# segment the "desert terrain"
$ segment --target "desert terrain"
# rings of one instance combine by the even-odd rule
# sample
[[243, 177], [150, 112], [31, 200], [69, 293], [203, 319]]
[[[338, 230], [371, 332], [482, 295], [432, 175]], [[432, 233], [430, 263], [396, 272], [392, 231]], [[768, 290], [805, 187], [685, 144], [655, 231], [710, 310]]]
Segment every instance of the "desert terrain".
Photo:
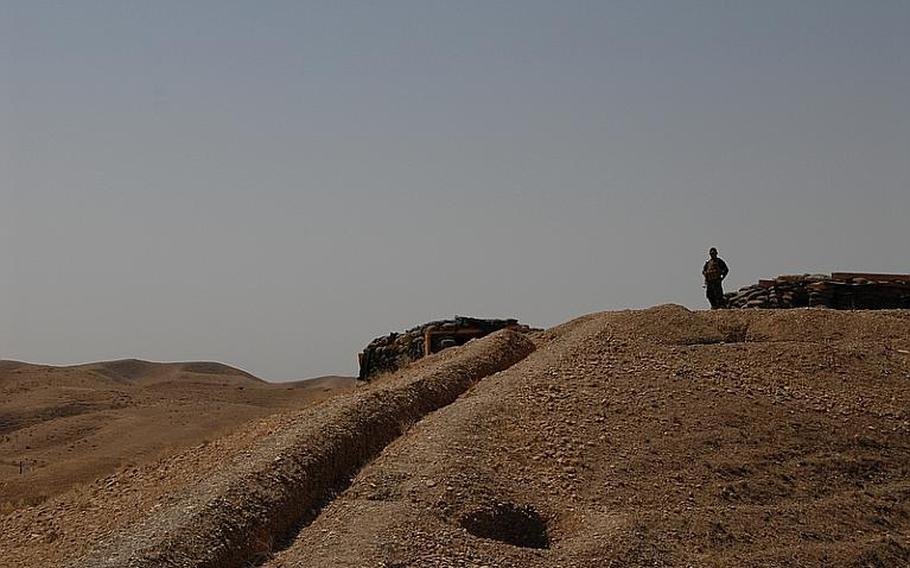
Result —
[[330, 377], [287, 383], [268, 383], [244, 371], [216, 363], [154, 363], [137, 360], [124, 360], [65, 367], [48, 366], [0, 360], [0, 506], [4, 513], [28, 505], [34, 505], [74, 487], [111, 474], [121, 468], [143, 464], [223, 436], [245, 422], [281, 411], [300, 408], [353, 387], [353, 379]]
[[910, 312], [812, 309], [694, 312], [673, 304], [645, 310], [595, 313], [542, 332], [524, 335], [507, 330], [427, 358], [401, 371], [309, 406], [254, 419], [222, 437], [143, 464], [113, 464], [111, 475], [0, 516], [0, 545], [10, 566], [116, 567], [467, 567], [802, 566], [903, 567], [910, 565]]

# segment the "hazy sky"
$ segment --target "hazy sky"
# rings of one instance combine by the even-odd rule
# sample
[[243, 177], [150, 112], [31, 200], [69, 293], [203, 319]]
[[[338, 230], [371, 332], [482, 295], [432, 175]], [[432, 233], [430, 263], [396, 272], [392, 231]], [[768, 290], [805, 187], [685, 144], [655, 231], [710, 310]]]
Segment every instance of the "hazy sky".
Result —
[[0, 357], [56, 364], [133, 356], [156, 360], [220, 360], [273, 380], [356, 371], [355, 353], [375, 335], [451, 315], [510, 316], [544, 327], [593, 311], [677, 302], [695, 309], [706, 306], [699, 272], [708, 246], [716, 245], [730, 266], [729, 289], [782, 273], [841, 270], [910, 271], [910, 1], [466, 1], [78, 1], [0, 1]]

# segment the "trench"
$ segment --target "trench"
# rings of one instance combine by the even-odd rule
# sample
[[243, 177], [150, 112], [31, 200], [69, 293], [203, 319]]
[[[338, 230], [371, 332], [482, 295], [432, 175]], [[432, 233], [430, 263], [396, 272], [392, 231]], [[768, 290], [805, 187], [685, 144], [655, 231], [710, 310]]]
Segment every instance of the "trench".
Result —
[[262, 563], [275, 552], [287, 546], [345, 488], [358, 473], [413, 424], [453, 402], [476, 383], [523, 360], [534, 351], [534, 344], [522, 334], [506, 330], [476, 341], [442, 356], [438, 363], [426, 365], [386, 381], [365, 387], [363, 391], [327, 401], [297, 426], [277, 434], [250, 457], [205, 481], [184, 499], [169, 503], [133, 526], [126, 527], [106, 544], [67, 565], [71, 568], [160, 567], [189, 568], [244, 568]]
[[545, 519], [530, 505], [519, 505], [508, 502], [498, 502], [489, 506], [472, 511], [462, 517], [459, 524], [471, 534], [480, 538], [502, 542], [517, 547], [537, 549], [547, 549], [551, 546]]

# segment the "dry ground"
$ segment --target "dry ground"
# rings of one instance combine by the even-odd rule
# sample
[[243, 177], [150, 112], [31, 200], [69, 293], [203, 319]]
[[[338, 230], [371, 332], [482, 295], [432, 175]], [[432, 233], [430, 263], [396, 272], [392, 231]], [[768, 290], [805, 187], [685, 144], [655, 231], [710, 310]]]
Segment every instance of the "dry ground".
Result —
[[242, 423], [283, 410], [299, 408], [353, 387], [353, 379], [333, 377], [283, 384], [269, 384], [243, 371], [215, 363], [186, 363], [166, 364], [128, 360], [67, 367], [44, 366], [0, 360], [0, 512], [38, 503], [78, 485], [112, 474], [120, 468], [142, 464], [225, 435]]
[[[427, 567], [776, 566], [910, 567], [910, 311], [844, 312], [821, 310], [691, 312], [678, 306], [662, 306], [648, 310], [593, 314], [534, 336], [537, 351], [506, 370], [486, 377], [462, 397], [413, 424], [401, 424], [401, 435], [364, 467], [320, 510], [298, 510], [300, 522], [294, 534], [263, 535], [272, 553], [253, 547], [231, 566], [264, 562], [265, 567]], [[252, 427], [148, 467], [123, 470], [81, 493], [69, 492], [42, 505], [0, 517], [0, 548], [20, 566], [97, 566], [105, 548], [126, 542], [212, 538], [211, 545], [239, 540], [227, 530], [196, 533], [169, 522], [200, 505], [192, 487], [212, 487], [211, 478], [233, 489], [205, 501], [212, 512], [258, 506], [241, 495], [245, 485], [259, 485], [259, 479], [226, 473], [225, 464], [251, 459], [263, 465], [273, 450], [277, 466], [261, 472], [277, 482], [292, 474], [307, 478], [306, 460], [281, 465], [298, 432], [318, 432], [314, 425], [340, 425], [333, 410], [346, 405], [344, 395], [307, 410], [257, 421]], [[470, 343], [358, 390], [363, 414], [377, 417], [399, 389], [470, 356]], [[200, 566], [191, 555], [167, 557], [162, 549], [159, 564], [136, 562], [136, 566]], [[370, 436], [368, 420], [338, 426], [354, 440]], [[174, 498], [174, 486], [186, 495]]]
[[427, 418], [389, 448], [284, 551], [267, 564], [268, 568], [332, 566], [436, 567], [765, 566], [910, 566], [910, 312], [853, 313], [815, 310], [692, 313], [675, 305], [643, 311], [597, 314], [571, 322], [540, 337], [538, 352], [505, 372], [481, 382], [467, 397]]

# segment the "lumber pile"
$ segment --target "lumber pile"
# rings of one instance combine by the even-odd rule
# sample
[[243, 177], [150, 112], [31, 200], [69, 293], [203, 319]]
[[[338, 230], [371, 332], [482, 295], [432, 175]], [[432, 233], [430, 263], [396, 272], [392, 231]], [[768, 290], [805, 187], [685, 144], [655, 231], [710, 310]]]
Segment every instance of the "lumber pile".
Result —
[[449, 347], [461, 345], [473, 339], [485, 336], [502, 329], [510, 329], [521, 332], [533, 331], [530, 327], [520, 324], [517, 319], [485, 319], [459, 316], [449, 320], [439, 320], [420, 325], [400, 333], [396, 332], [374, 339], [359, 355], [359, 379], [366, 380], [380, 373], [393, 372], [416, 360]]
[[910, 308], [910, 274], [883, 274], [836, 272], [829, 275], [823, 274], [784, 275], [771, 280], [761, 280], [756, 284], [725, 294], [728, 308], [739, 308], [781, 309], [805, 307], [825, 307], [835, 309], [893, 309]]

